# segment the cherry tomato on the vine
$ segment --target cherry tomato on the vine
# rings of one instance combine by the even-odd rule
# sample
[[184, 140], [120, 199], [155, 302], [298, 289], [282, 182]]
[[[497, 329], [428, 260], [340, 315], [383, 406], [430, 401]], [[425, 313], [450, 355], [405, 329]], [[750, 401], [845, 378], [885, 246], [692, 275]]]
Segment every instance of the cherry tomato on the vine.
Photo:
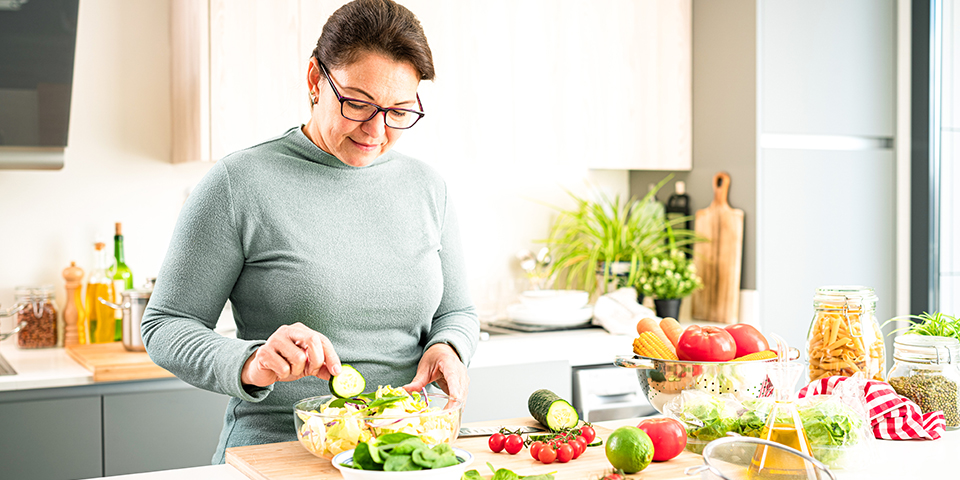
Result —
[[488, 441], [488, 446], [493, 452], [498, 453], [503, 450], [506, 437], [501, 433], [498, 432], [491, 435]]
[[574, 455], [573, 448], [568, 444], [563, 444], [558, 448], [556, 456], [556, 460], [561, 463], [567, 463], [572, 459]]
[[544, 445], [540, 450], [538, 455], [538, 459], [545, 464], [549, 464], [553, 462], [557, 457], [557, 452], [549, 445]]
[[583, 435], [579, 435], [575, 438], [580, 442], [581, 442], [584, 448], [584, 450], [589, 443]]
[[529, 446], [530, 453], [534, 460], [539, 460], [538, 454], [540, 450], [544, 444], [540, 441], [535, 441]]
[[577, 439], [573, 439], [567, 443], [573, 448], [574, 452], [573, 458], [576, 459], [584, 452], [586, 447], [584, 443]]
[[596, 437], [596, 433], [592, 426], [588, 425], [584, 425], [580, 430], [581, 435], [583, 436], [586, 441], [587, 446], [588, 445], [593, 442]]
[[507, 436], [504, 442], [504, 448], [506, 452], [512, 455], [518, 453], [523, 447], [523, 440], [518, 434], [512, 434]]

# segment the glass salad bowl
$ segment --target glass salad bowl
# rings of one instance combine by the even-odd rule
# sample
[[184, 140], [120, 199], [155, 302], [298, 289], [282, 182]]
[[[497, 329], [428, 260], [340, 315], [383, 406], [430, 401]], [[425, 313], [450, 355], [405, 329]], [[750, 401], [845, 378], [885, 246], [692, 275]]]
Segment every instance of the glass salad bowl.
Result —
[[303, 399], [294, 405], [294, 417], [298, 439], [301, 445], [316, 456], [329, 459], [342, 452], [355, 448], [359, 442], [364, 442], [383, 434], [401, 432], [418, 435], [426, 444], [453, 443], [458, 437], [464, 403], [441, 393], [407, 392], [402, 389], [387, 386], [370, 393], [346, 399], [338, 399], [331, 394]]

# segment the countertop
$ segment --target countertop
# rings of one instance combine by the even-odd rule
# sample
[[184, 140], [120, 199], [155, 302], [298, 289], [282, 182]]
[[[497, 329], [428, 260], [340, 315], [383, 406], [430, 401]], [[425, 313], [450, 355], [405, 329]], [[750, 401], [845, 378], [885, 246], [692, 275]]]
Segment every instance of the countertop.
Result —
[[[933, 441], [875, 441], [870, 458], [875, 460], [858, 470], [839, 470], [833, 471], [839, 480], [913, 479], [928, 478], [954, 478], [960, 469], [960, 431], [951, 431], [944, 434], [941, 439]], [[247, 480], [246, 476], [230, 465], [216, 465], [200, 467], [112, 477], [125, 480], [199, 480], [203, 479], [220, 480]], [[598, 422], [598, 424], [612, 429], [624, 425], [635, 425], [640, 419], [628, 419], [605, 422]], [[648, 475], [638, 475], [643, 479], [658, 480]], [[472, 467], [482, 471], [480, 464]], [[557, 472], [562, 472], [562, 466], [558, 465]]]
[[[630, 354], [632, 347], [632, 337], [611, 335], [601, 328], [535, 333], [521, 333], [514, 335], [491, 335], [488, 339], [480, 341], [475, 355], [470, 364], [470, 368], [478, 368], [541, 362], [555, 360], [566, 360], [573, 366], [612, 364], [615, 355], [619, 353]], [[94, 383], [92, 374], [68, 356], [64, 348], [22, 349], [16, 346], [15, 336], [0, 343], [0, 353], [16, 371], [17, 375], [0, 375], [0, 392], [6, 391], [89, 385]]]

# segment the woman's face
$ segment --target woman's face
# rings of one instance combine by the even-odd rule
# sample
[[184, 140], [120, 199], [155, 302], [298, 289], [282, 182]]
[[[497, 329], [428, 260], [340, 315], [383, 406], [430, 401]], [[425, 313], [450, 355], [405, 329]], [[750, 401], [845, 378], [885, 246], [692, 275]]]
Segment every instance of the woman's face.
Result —
[[[389, 150], [402, 134], [402, 130], [386, 127], [382, 111], [366, 122], [351, 121], [342, 116], [340, 102], [319, 68], [316, 59], [312, 59], [308, 71], [308, 82], [312, 96], [317, 99], [304, 132], [319, 148], [335, 156], [345, 164], [357, 167], [365, 166]], [[366, 53], [352, 64], [337, 68], [326, 66], [333, 82], [342, 97], [348, 97], [373, 103], [384, 108], [394, 107], [418, 110], [417, 93], [419, 77], [412, 63], [395, 61], [377, 53]]]

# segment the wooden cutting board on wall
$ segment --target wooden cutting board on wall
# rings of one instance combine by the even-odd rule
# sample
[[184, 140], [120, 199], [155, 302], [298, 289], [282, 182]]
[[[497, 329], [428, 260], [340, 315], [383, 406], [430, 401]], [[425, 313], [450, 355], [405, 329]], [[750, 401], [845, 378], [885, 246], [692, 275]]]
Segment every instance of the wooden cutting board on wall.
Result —
[[728, 202], [728, 194], [730, 186], [730, 176], [724, 172], [718, 172], [713, 179], [714, 200], [707, 208], [698, 210], [695, 215], [695, 231], [709, 241], [698, 243], [694, 246], [694, 259], [697, 270], [703, 281], [704, 286], [692, 295], [692, 317], [697, 320], [731, 323], [738, 323], [743, 241], [744, 215], [743, 210], [732, 208]]

